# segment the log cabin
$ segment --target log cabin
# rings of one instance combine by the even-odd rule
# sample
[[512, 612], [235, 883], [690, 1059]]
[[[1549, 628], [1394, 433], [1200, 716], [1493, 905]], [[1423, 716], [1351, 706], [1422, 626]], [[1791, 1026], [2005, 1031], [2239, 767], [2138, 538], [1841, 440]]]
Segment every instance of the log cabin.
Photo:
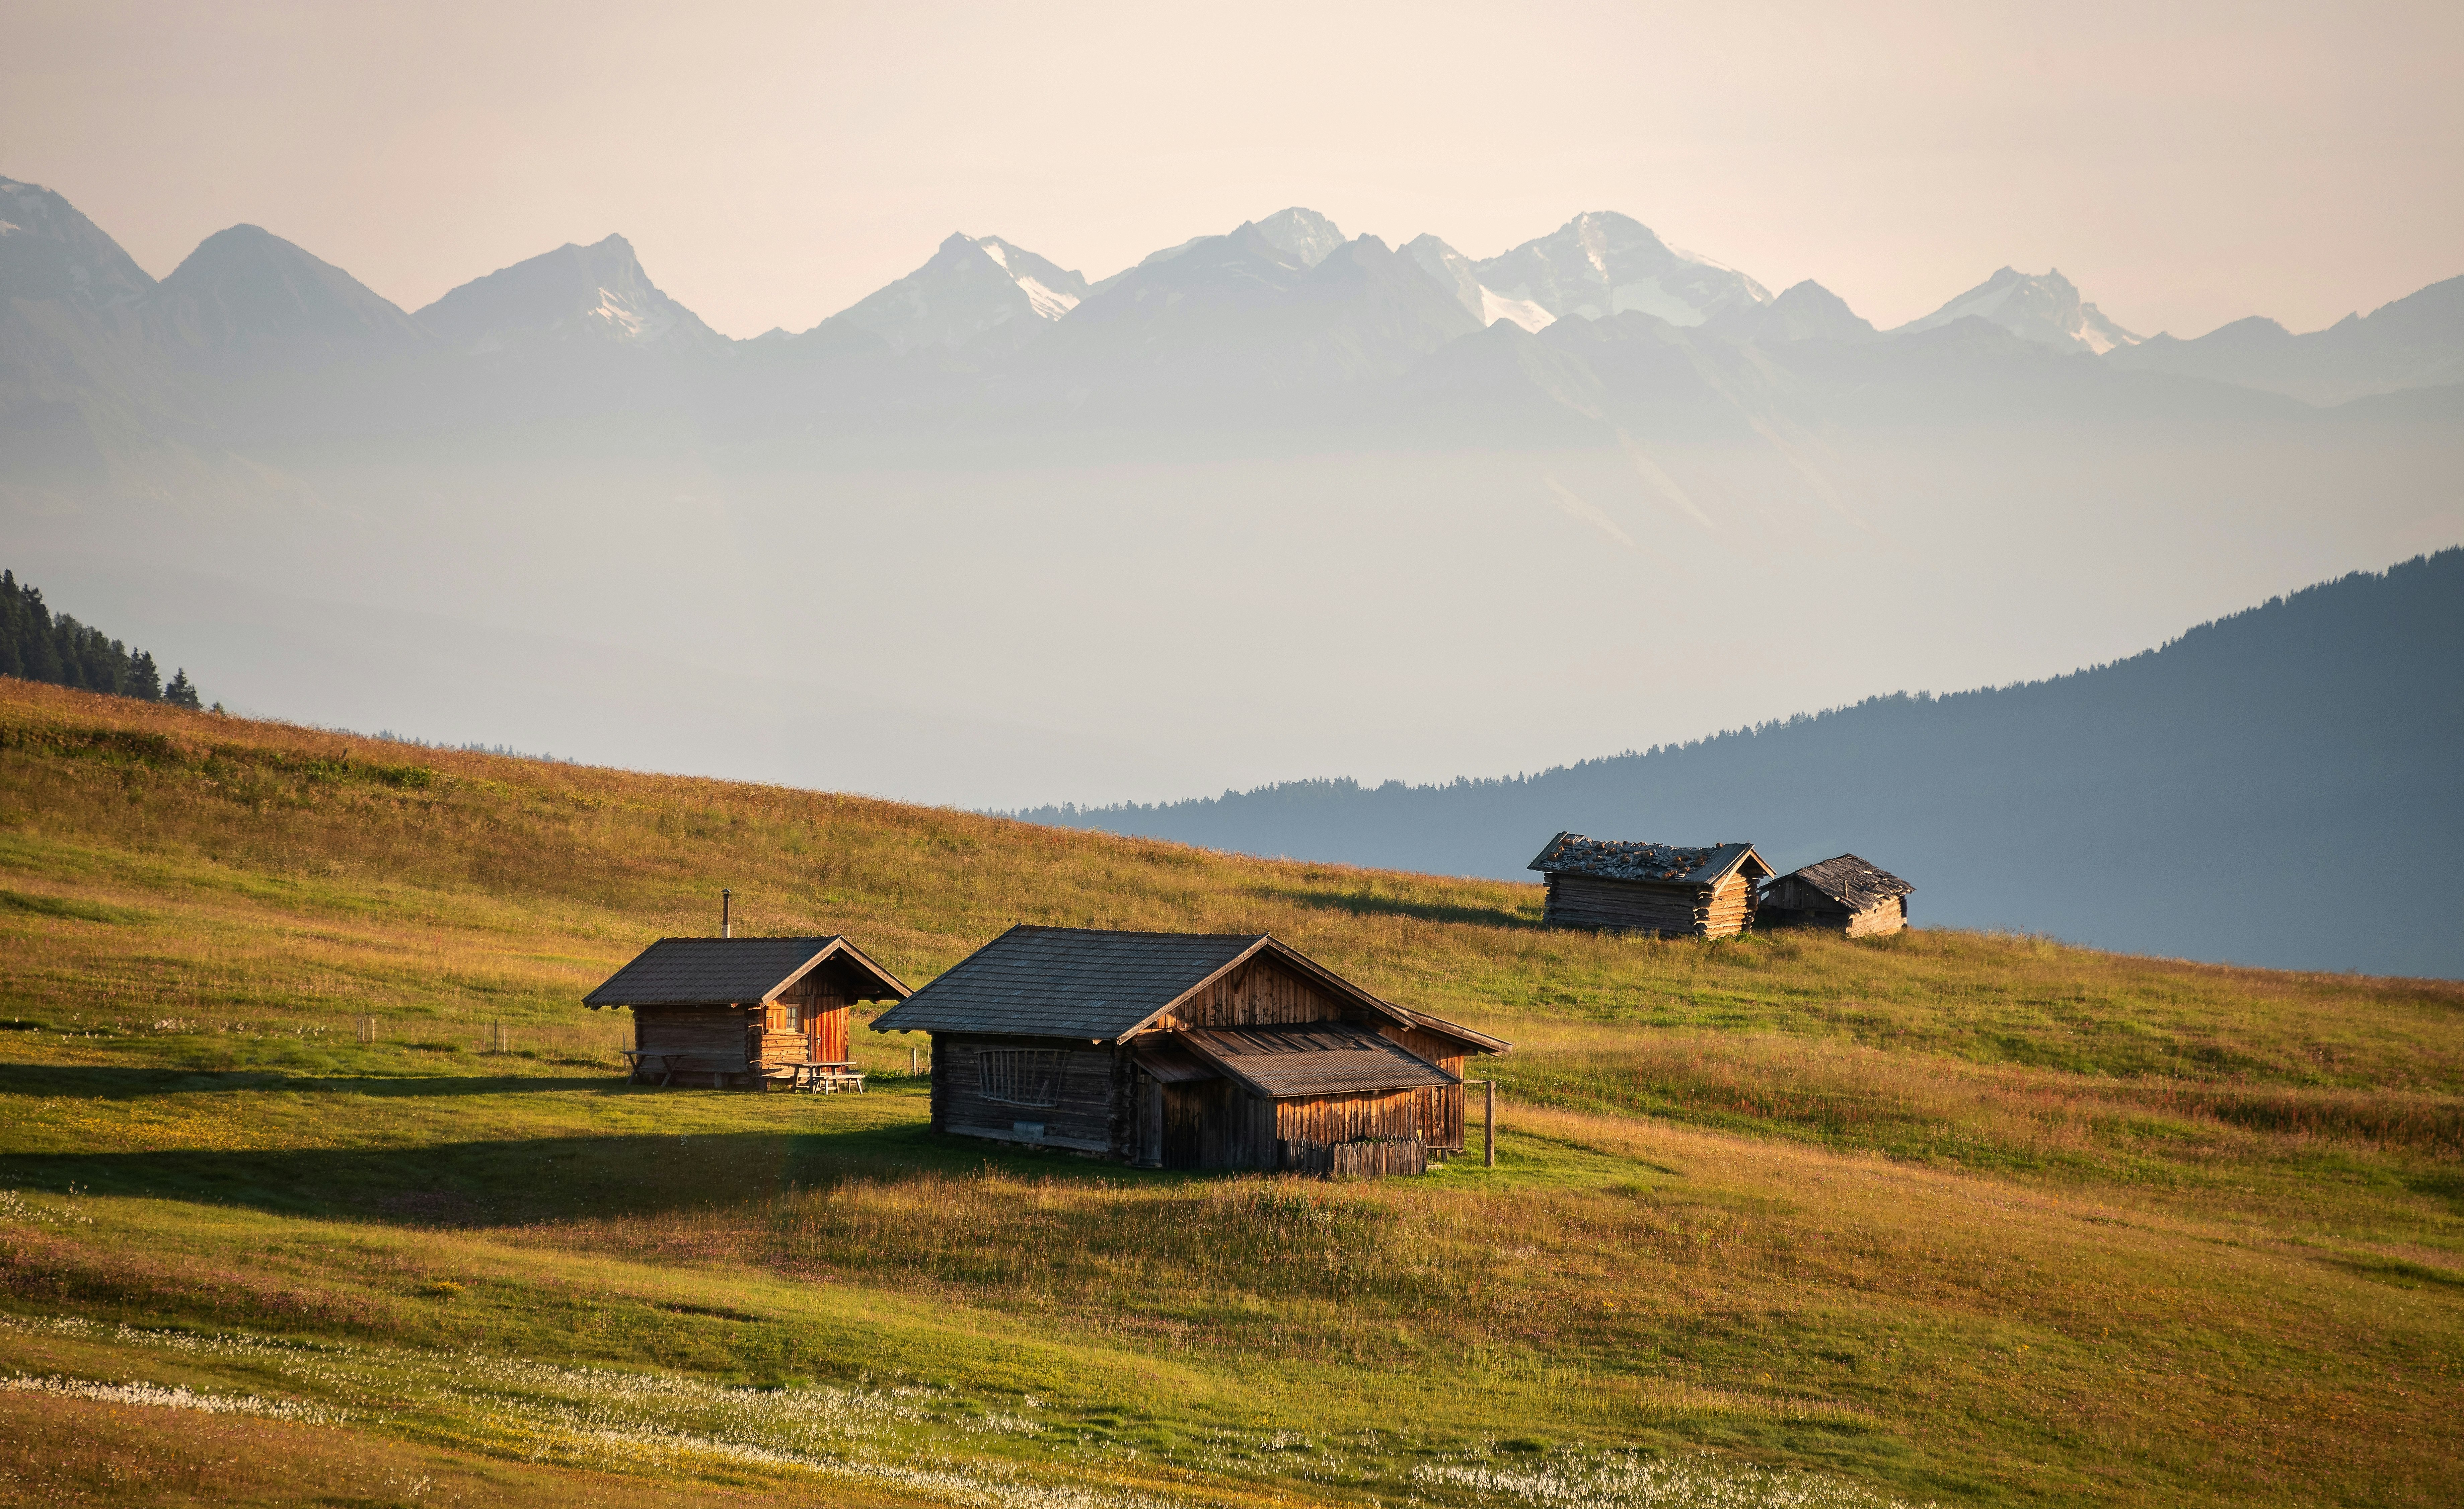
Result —
[[1414, 1173], [1464, 1149], [1463, 1067], [1469, 1056], [1506, 1052], [1507, 1042], [1376, 997], [1267, 935], [1191, 935], [1017, 925], [872, 1021], [874, 1032], [922, 1031], [932, 1035], [931, 1124], [935, 1132], [1082, 1153], [1145, 1167]]
[[1773, 874], [1749, 842], [1689, 847], [1599, 839], [1561, 831], [1528, 867], [1546, 874], [1545, 926], [1712, 940], [1738, 935], [1753, 924], [1756, 881]]
[[848, 1010], [858, 1000], [904, 1000], [911, 990], [843, 936], [814, 938], [674, 938], [659, 940], [584, 998], [587, 1008], [630, 1008], [633, 1012], [637, 1073], [656, 1073], [661, 1083], [719, 1088], [765, 1088], [801, 1062], [842, 1062], [848, 1058]]
[[1908, 926], [1906, 898], [1914, 890], [1911, 884], [1848, 853], [1768, 881], [1761, 889], [1756, 911], [1763, 925], [1816, 927], [1840, 931], [1850, 938], [1893, 934]]

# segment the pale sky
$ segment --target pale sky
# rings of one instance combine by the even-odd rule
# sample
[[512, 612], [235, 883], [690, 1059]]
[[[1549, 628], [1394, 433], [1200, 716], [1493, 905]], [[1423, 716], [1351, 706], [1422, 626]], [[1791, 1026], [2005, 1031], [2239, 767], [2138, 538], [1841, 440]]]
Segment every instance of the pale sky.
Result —
[[0, 55], [0, 173], [59, 189], [159, 277], [214, 230], [253, 221], [342, 267], [406, 308], [557, 244], [626, 233], [659, 284], [731, 336], [805, 327], [920, 263], [948, 233], [994, 233], [1097, 277], [1160, 247], [1300, 203], [1394, 243], [1432, 231], [1473, 256], [1491, 255], [1587, 210], [1618, 210], [1771, 287], [1814, 277], [1883, 326], [1925, 313], [2003, 265], [2062, 271], [2127, 328], [2192, 335], [2254, 312], [2309, 330], [2464, 271], [2464, 4], [1703, 5], [1165, 4], [377, 4], [12, 0]]

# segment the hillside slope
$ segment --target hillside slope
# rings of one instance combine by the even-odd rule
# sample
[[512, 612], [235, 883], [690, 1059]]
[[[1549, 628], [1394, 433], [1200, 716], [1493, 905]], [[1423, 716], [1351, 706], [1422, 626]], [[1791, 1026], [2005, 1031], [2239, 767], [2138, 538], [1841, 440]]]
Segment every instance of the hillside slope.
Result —
[[1560, 829], [1666, 842], [1754, 841], [1782, 869], [1852, 851], [1914, 881], [1916, 918], [1957, 926], [2015, 927], [2111, 948], [2284, 966], [2464, 977], [2464, 877], [2413, 857], [2453, 853], [2464, 835], [2464, 550], [2450, 549], [2376, 573], [2358, 573], [2192, 630], [2160, 650], [2054, 680], [1936, 698], [1899, 696], [1678, 747], [1596, 760], [1522, 779], [1366, 789], [1348, 782], [1297, 782], [1181, 804], [1024, 811], [1034, 821], [1156, 836], [1231, 851], [1510, 877]]
[[[38, 1448], [0, 1466], [0, 1502], [315, 1504], [417, 1487], [471, 1504], [937, 1502], [1001, 1506], [1419, 1503], [1506, 1509], [2053, 1503], [2442, 1504], [2464, 1489], [2451, 1382], [2464, 1370], [2464, 987], [2218, 968], [1933, 929], [1870, 943], [1798, 937], [1700, 945], [1544, 933], [1534, 886], [1261, 860], [831, 794], [429, 750], [0, 679], [0, 1431]], [[872, 1093], [827, 1098], [624, 1088], [611, 1053], [629, 1024], [578, 1000], [651, 937], [709, 931], [723, 884], [745, 933], [846, 932], [917, 985], [1014, 921], [1273, 932], [1384, 994], [1507, 1034], [1501, 1162], [1372, 1186], [1129, 1171], [934, 1139], [902, 1039], [856, 1032]]]

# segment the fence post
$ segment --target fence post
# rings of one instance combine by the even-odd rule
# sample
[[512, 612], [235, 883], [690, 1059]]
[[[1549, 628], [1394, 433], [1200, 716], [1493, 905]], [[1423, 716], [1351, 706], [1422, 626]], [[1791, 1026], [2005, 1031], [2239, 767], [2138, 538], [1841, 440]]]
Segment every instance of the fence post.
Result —
[[911, 1079], [918, 1076], [918, 1048], [911, 1044], [911, 1063], [910, 1076]]
[[1496, 1164], [1496, 1081], [1492, 1078], [1484, 1081], [1485, 1087], [1484, 1159], [1485, 1167], [1493, 1168]]

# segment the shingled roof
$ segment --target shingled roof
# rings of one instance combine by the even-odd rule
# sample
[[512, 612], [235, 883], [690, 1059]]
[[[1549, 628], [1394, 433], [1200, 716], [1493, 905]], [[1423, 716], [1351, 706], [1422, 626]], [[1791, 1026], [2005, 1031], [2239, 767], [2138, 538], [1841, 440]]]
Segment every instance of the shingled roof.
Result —
[[1848, 853], [1792, 873], [1793, 877], [1858, 912], [1913, 893], [1913, 885]]
[[1207, 935], [1101, 931], [1021, 925], [1013, 927], [871, 1023], [875, 1031], [957, 1031], [1099, 1040], [1117, 1039], [1266, 943], [1266, 935]]
[[1384, 1020], [1459, 1039], [1473, 1051], [1496, 1051], [1506, 1046], [1497, 1039], [1384, 1002], [1267, 935], [1204, 935], [1023, 926], [1015, 926], [873, 1021], [876, 1032], [913, 1031], [997, 1033], [1097, 1041], [1117, 1040], [1143, 1027], [1236, 965], [1262, 953], [1338, 997]]
[[828, 959], [844, 960], [862, 984], [857, 993], [861, 999], [900, 999], [912, 992], [843, 936], [809, 938], [674, 938], [659, 940], [583, 999], [588, 1007], [750, 1004], [769, 1001]]
[[1772, 873], [1749, 842], [1698, 847], [1683, 847], [1646, 842], [1599, 839], [1561, 831], [1527, 868], [1540, 872], [1579, 874], [1614, 879], [1694, 886], [1716, 886], [1749, 863], [1749, 878]]
[[1336, 1021], [1290, 1027], [1187, 1030], [1170, 1034], [1171, 1038], [1254, 1093], [1272, 1099], [1452, 1085], [1461, 1081], [1454, 1076], [1373, 1032]]

